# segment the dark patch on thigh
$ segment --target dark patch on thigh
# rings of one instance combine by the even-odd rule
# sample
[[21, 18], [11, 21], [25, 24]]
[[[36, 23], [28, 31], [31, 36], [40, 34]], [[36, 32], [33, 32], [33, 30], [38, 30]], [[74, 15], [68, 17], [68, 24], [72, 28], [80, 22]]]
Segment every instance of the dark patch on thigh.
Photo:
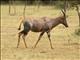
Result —
[[24, 30], [23, 31], [25, 35], [28, 31], [29, 33], [30, 27], [30, 26], [29, 22], [25, 22], [24, 25]]

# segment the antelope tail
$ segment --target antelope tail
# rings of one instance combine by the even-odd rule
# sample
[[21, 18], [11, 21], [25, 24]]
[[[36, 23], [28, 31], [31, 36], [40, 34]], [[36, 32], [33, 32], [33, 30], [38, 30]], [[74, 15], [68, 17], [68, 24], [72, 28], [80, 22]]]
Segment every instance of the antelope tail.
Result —
[[18, 30], [21, 30], [21, 26], [23, 22], [24, 18], [25, 17], [21, 16], [19, 18], [20, 23], [19, 24]]

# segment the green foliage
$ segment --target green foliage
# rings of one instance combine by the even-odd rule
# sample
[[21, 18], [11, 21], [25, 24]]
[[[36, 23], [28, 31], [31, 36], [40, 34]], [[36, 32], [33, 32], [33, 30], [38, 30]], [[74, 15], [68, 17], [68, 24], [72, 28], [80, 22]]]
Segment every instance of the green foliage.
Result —
[[[75, 5], [80, 5], [80, 1], [79, 0], [73, 0], [73, 1], [72, 0], [1, 0], [2, 4], [4, 3], [4, 4], [8, 4], [9, 3], [9, 1], [15, 1], [14, 3], [16, 4], [20, 4], [20, 5], [23, 4], [24, 5], [25, 4], [25, 1], [27, 1], [26, 5], [51, 5], [51, 6], [56, 6], [56, 8], [64, 8], [64, 1], [67, 1], [68, 6], [67, 6], [68, 8], [73, 8]], [[4, 2], [5, 2], [5, 3]]]
[[76, 6], [76, 5], [80, 5], [80, 4], [79, 0], [75, 0], [73, 1], [68, 1], [68, 8], [72, 8]]
[[56, 8], [64, 8], [64, 1], [56, 1], [55, 4]]
[[75, 34], [80, 36], [80, 28], [79, 28], [75, 30]]

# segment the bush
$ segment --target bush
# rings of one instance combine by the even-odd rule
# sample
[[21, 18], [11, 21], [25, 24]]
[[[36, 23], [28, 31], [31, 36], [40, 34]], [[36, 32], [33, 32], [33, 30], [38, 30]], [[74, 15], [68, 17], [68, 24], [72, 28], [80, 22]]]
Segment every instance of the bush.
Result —
[[76, 35], [80, 35], [80, 28], [79, 28], [75, 30], [75, 33]]

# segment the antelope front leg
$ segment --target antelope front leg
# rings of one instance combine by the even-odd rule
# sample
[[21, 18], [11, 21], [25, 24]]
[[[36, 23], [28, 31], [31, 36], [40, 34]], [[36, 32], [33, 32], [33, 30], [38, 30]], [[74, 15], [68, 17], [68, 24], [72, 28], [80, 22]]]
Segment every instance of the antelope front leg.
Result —
[[32, 48], [35, 48], [40, 40], [44, 33], [45, 32], [42, 32], [39, 37], [34, 47]]
[[50, 37], [50, 32], [47, 32], [48, 37], [50, 44], [52, 50], [53, 48]]

